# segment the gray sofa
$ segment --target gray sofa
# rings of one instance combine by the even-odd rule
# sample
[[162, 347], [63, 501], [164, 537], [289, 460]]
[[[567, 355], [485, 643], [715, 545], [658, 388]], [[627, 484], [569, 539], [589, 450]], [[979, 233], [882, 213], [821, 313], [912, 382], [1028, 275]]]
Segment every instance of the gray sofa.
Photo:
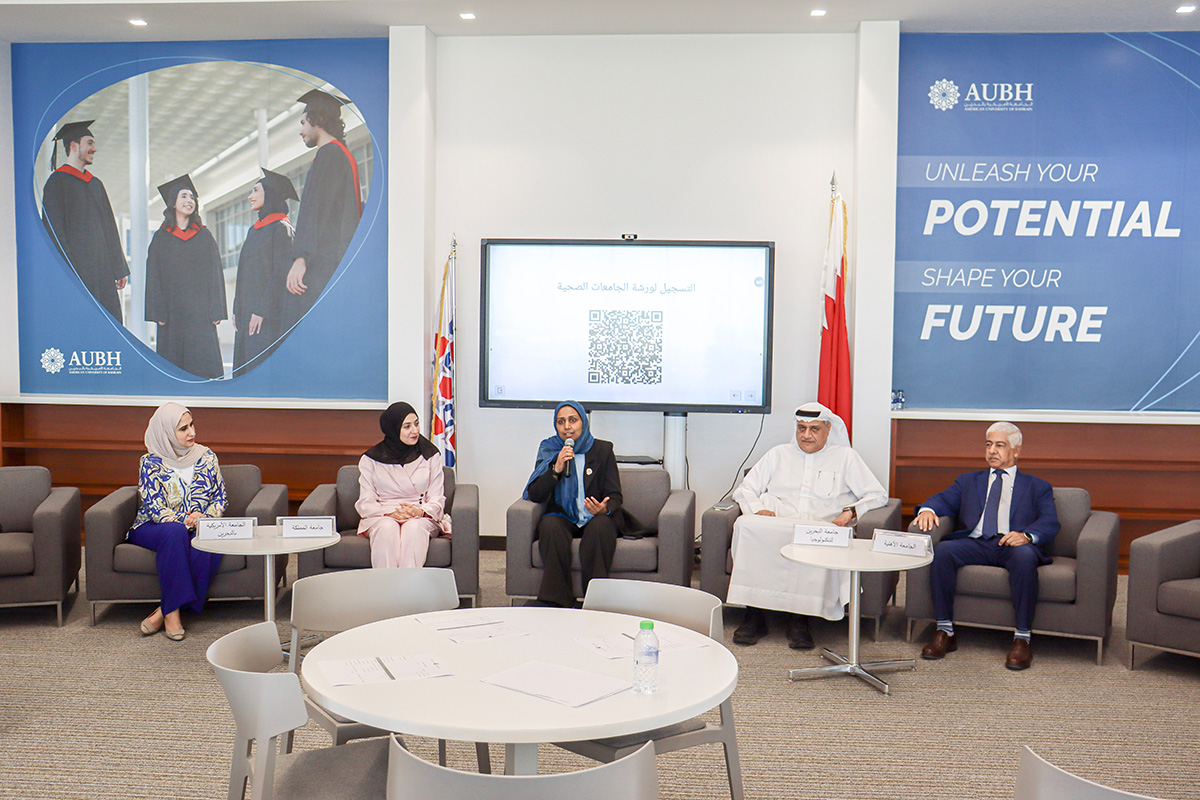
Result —
[[58, 626], [62, 627], [64, 602], [72, 585], [77, 583], [81, 560], [81, 538], [80, 534], [81, 504], [79, 489], [66, 487], [52, 488], [50, 471], [40, 466], [0, 467], [0, 607], [51, 605], [56, 606]]
[[1131, 670], [1136, 667], [1135, 646], [1200, 657], [1200, 520], [1193, 520], [1135, 539], [1130, 545], [1126, 634], [1129, 644], [1129, 662]]
[[[1115, 513], [1091, 510], [1089, 494], [1082, 488], [1054, 488], [1054, 497], [1060, 528], [1050, 548], [1052, 563], [1038, 567], [1039, 597], [1032, 627], [1036, 633], [1095, 640], [1097, 647], [1097, 664], [1102, 663], [1104, 642], [1109, 633], [1116, 594], [1119, 518]], [[1012, 630], [1015, 623], [1007, 572], [1004, 568], [988, 566], [966, 566], [959, 571], [954, 603], [955, 625]], [[906, 605], [908, 620], [908, 641], [912, 641], [916, 624], [935, 621], [930, 584], [930, 566], [907, 572]], [[935, 544], [959, 525], [953, 517], [945, 516], [931, 533]]]
[[[733, 566], [731, 547], [734, 523], [741, 513], [740, 508], [735, 504], [729, 509], [708, 508], [701, 517], [701, 568], [700, 589], [726, 600]], [[861, 574], [862, 594], [860, 604], [860, 616], [874, 620], [874, 638], [878, 639], [881, 621], [889, 601], [894, 596], [899, 577], [899, 572], [875, 572]], [[871, 539], [876, 529], [898, 530], [901, 523], [901, 500], [889, 497], [886, 506], [864, 513], [855, 524], [855, 538]]]
[[[145, 602], [158, 603], [161, 593], [154, 552], [126, 541], [125, 536], [135, 520], [139, 503], [137, 487], [127, 486], [116, 490], [88, 510], [84, 516], [86, 537], [85, 557], [88, 599], [91, 606], [91, 624], [95, 625], [97, 607], [102, 604]], [[221, 470], [227, 493], [228, 503], [224, 517], [255, 517], [260, 525], [275, 525], [277, 517], [287, 515], [287, 487], [280, 484], [262, 485], [259, 467], [252, 465], [222, 465]], [[265, 558], [225, 555], [210, 587], [209, 600], [244, 600], [264, 597]], [[276, 574], [283, 578], [286, 569], [287, 555], [276, 556]]]
[[[356, 535], [360, 518], [355, 508], [359, 495], [359, 470], [357, 464], [340, 467], [336, 484], [318, 485], [300, 506], [300, 516], [334, 516], [342, 539], [332, 547], [298, 554], [298, 576], [302, 578], [321, 573], [347, 569], [371, 568], [369, 539]], [[479, 487], [472, 484], [456, 484], [454, 471], [446, 466], [444, 472], [446, 508], [452, 519], [452, 533], [450, 537], [441, 536], [431, 539], [425, 566], [447, 568], [453, 571], [460, 597], [475, 606], [479, 589]]]
[[[668, 473], [663, 468], [620, 465], [619, 469], [623, 506], [648, 533], [639, 539], [618, 539], [609, 578], [649, 580], [685, 586], [690, 585], [694, 553], [695, 493], [689, 490], [672, 490]], [[506, 593], [514, 598], [531, 598], [537, 595], [543, 571], [543, 565], [536, 539], [536, 526], [546, 508], [546, 503], [536, 504], [527, 500], [518, 500], [508, 508], [506, 523]], [[579, 539], [572, 544], [572, 579], [576, 596], [583, 596], [578, 551]]]

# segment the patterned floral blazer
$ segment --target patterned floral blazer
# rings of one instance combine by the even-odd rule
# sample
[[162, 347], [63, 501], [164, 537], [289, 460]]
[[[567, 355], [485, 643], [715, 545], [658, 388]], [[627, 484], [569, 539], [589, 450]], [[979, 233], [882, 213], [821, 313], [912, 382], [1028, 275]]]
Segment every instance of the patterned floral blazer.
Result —
[[163, 463], [159, 456], [146, 454], [141, 457], [139, 475], [139, 489], [140, 505], [133, 529], [147, 522], [182, 522], [188, 513], [198, 511], [208, 517], [221, 517], [227, 505], [227, 495], [216, 455], [210, 449], [196, 463], [192, 480], [185, 489], [183, 485]]

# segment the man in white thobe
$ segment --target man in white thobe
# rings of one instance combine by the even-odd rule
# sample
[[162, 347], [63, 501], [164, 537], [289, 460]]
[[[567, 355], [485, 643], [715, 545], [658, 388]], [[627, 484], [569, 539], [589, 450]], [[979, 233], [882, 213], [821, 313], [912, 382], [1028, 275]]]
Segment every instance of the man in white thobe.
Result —
[[734, 525], [731, 549], [734, 562], [727, 599], [729, 603], [746, 605], [746, 616], [732, 638], [736, 644], [753, 645], [768, 632], [764, 608], [787, 614], [789, 646], [805, 650], [813, 647], [807, 616], [818, 616], [831, 620], [842, 619], [849, 598], [850, 574], [791, 562], [780, 554], [781, 547], [792, 542], [796, 523], [850, 525], [857, 515], [886, 505], [886, 492], [859, 455], [850, 446], [845, 423], [822, 404], [807, 403], [796, 410], [796, 439], [770, 449], [745, 477], [732, 496], [743, 512]]

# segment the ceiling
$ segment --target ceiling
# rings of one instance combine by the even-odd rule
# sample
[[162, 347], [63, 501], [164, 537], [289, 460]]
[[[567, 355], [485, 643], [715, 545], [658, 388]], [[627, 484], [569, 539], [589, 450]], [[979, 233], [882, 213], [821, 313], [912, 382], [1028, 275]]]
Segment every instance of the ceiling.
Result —
[[[384, 36], [391, 25], [425, 25], [437, 36], [590, 34], [767, 33], [853, 32], [862, 20], [900, 20], [902, 32], [973, 32], [1168, 31], [1200, 29], [1200, 11], [1185, 16], [1174, 12], [1182, 0], [270, 0], [261, 3], [224, 0], [200, 3], [177, 0], [120, 3], [104, 2], [61, 3], [50, 0], [0, 0], [0, 41], [145, 41]], [[812, 8], [827, 8], [828, 14], [820, 19], [809, 16]], [[127, 21], [137, 16], [150, 24], [136, 29]], [[474, 21], [460, 20], [459, 13], [469, 11], [478, 15]]]

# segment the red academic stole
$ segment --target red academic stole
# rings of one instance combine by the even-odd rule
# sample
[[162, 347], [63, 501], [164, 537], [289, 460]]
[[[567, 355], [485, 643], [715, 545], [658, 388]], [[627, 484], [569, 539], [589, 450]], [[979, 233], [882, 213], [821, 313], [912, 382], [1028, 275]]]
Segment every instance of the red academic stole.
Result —
[[356, 162], [346, 145], [339, 140], [335, 139], [332, 142], [339, 147], [349, 161], [352, 172], [354, 192], [356, 203], [358, 217], [361, 218], [362, 208], [362, 201], [360, 191], [359, 176]]
[[81, 171], [74, 167], [68, 164], [66, 164], [54, 171], [67, 174], [80, 179], [86, 182], [90, 182], [94, 178], [92, 174], [86, 171]]
[[256, 221], [253, 225], [254, 229], [260, 229], [269, 225], [277, 221], [283, 220], [288, 227], [292, 227], [292, 224], [285, 213], [274, 213]]
[[200, 228], [194, 224], [190, 228], [183, 232], [177, 226], [168, 226], [167, 229], [170, 234], [181, 240], [186, 241], [191, 239], [199, 232]]

